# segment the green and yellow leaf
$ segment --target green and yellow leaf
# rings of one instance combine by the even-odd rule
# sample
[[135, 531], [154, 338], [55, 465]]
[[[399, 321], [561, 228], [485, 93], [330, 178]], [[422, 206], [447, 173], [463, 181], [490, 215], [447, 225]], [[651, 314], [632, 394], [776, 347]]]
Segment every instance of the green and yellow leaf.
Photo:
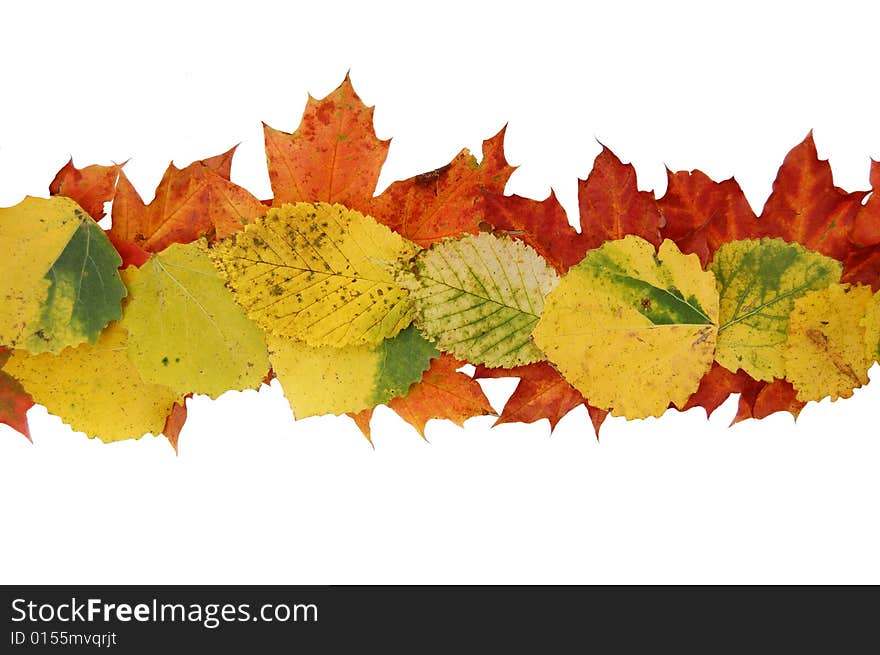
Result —
[[570, 383], [580, 391], [593, 406], [610, 411], [613, 415], [637, 418], [661, 415], [672, 403], [682, 408], [713, 362], [718, 320], [718, 295], [713, 274], [702, 270], [697, 255], [683, 255], [672, 241], [664, 240], [657, 253], [652, 244], [639, 237], [629, 236], [588, 252], [583, 261], [570, 269], [546, 299], [545, 310], [533, 334], [535, 342]]
[[225, 278], [237, 301], [257, 324], [274, 336], [301, 341], [311, 346], [380, 345], [384, 339], [394, 336], [411, 323], [413, 312], [411, 295], [395, 282], [395, 273], [419, 251], [418, 247], [369, 217], [341, 205], [297, 203], [271, 209], [266, 216], [251, 223], [241, 232], [219, 242], [211, 251], [211, 257]]
[[797, 244], [766, 238], [759, 240], [742, 240], [724, 244], [716, 252], [709, 268], [715, 275], [720, 296], [720, 322], [715, 359], [732, 373], [741, 369], [757, 380], [769, 381], [785, 376], [785, 348], [789, 318], [796, 299], [813, 290], [821, 289], [840, 280], [842, 268], [841, 263]]
[[545, 260], [530, 247], [519, 241], [486, 233], [443, 241], [418, 255], [411, 270], [400, 276], [401, 283], [411, 290], [416, 306], [416, 324], [425, 336], [435, 341], [439, 348], [469, 362], [494, 367], [512, 367], [543, 360], [544, 356], [529, 338], [543, 311], [545, 296], [558, 284], [558, 276]]
[[0, 279], [0, 296], [3, 306], [0, 316], [0, 344], [34, 353], [57, 352], [68, 346], [96, 342], [101, 331], [110, 321], [121, 317], [121, 299], [127, 294], [117, 270], [121, 259], [99, 226], [74, 201], [64, 197], [45, 199], [27, 197], [18, 205], [0, 209], [0, 252], [4, 253], [4, 272]]
[[216, 397], [228, 390], [241, 390], [259, 386], [269, 368], [267, 348], [262, 332], [235, 302], [209, 257], [204, 243], [195, 242], [184, 245], [176, 244], [151, 257], [141, 268], [130, 267], [123, 272], [130, 296], [121, 324], [128, 332], [129, 355], [145, 381], [169, 387], [179, 394], [198, 393]]
[[412, 384], [418, 382], [434, 357], [440, 353], [411, 326], [394, 337], [383, 341], [376, 346], [317, 347], [269, 334], [268, 340], [272, 367], [297, 418], [326, 414], [340, 414], [357, 412], [388, 402], [394, 397], [405, 395]]
[[45, 353], [34, 355], [18, 350], [14, 351], [4, 370], [16, 379], [33, 398], [76, 430], [108, 442], [142, 437], [146, 433], [160, 434], [175, 402], [180, 400], [181, 396], [165, 386], [144, 382], [128, 355], [127, 334], [118, 321], [105, 328], [97, 342], [66, 349], [60, 354]]
[[785, 376], [797, 390], [797, 399], [801, 401], [820, 400], [829, 396], [833, 399], [851, 397], [854, 389], [868, 383], [867, 372], [874, 360], [866, 348], [865, 317], [873, 298], [870, 287], [859, 285], [835, 284], [823, 289], [809, 292], [795, 301], [789, 322], [785, 356]]

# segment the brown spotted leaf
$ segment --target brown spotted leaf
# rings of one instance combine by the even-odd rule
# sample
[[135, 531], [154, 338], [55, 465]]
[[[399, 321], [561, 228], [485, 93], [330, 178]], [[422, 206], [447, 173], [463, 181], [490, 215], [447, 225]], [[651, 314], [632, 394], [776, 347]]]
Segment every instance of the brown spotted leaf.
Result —
[[264, 125], [265, 144], [270, 180], [274, 195], [274, 206], [298, 202], [317, 202], [338, 203], [367, 214], [381, 169], [387, 155], [389, 142], [377, 139], [373, 127], [373, 109], [366, 106], [356, 94], [347, 75], [342, 84], [324, 99], [316, 100], [310, 96], [298, 129], [292, 135]]
[[193, 395], [189, 394], [174, 404], [166, 420], [165, 425], [162, 431], [175, 451], [178, 452], [178, 446], [180, 433], [187, 419], [188, 411], [185, 401]]

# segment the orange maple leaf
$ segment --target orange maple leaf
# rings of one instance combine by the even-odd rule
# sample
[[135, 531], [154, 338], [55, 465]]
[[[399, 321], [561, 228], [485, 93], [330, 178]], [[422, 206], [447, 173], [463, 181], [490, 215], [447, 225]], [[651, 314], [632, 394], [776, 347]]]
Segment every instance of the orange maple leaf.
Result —
[[[34, 404], [33, 400], [20, 383], [6, 373], [0, 370], [0, 423], [4, 423], [31, 440], [26, 413]], [[0, 369], [7, 361], [11, 353], [9, 349], [0, 347]]]
[[451, 163], [433, 171], [391, 184], [383, 193], [371, 202], [369, 213], [382, 223], [425, 248], [445, 238], [478, 233], [483, 219], [484, 209], [480, 201], [486, 193], [502, 193], [514, 168], [507, 163], [504, 154], [504, 129], [483, 143], [483, 160], [479, 161], [466, 149], [462, 150]]
[[549, 421], [552, 432], [560, 420], [572, 410], [580, 405], [587, 407], [596, 435], [607, 415], [605, 411], [591, 406], [581, 393], [573, 387], [546, 361], [508, 369], [476, 366], [475, 379], [516, 377], [520, 380], [505, 406], [495, 425], [514, 422], [532, 423], [545, 418]]
[[310, 95], [299, 128], [294, 133], [285, 133], [264, 124], [264, 136], [269, 175], [276, 205], [298, 201], [338, 203], [365, 213], [370, 206], [381, 169], [387, 155], [389, 142], [378, 139], [373, 130], [373, 108], [366, 106], [355, 92], [348, 75], [339, 87], [323, 99], [317, 100]]
[[[425, 438], [425, 426], [430, 419], [447, 419], [460, 426], [469, 418], [477, 416], [496, 415], [478, 382], [466, 374], [457, 371], [464, 363], [447, 354], [442, 354], [431, 361], [431, 366], [423, 375], [421, 381], [411, 386], [406, 395], [393, 398], [388, 405], [394, 411], [405, 421], [414, 427], [423, 438]], [[373, 410], [368, 409], [361, 412], [347, 414], [352, 418], [368, 440], [372, 443], [369, 425]]]
[[72, 158], [58, 172], [49, 186], [50, 195], [54, 196], [58, 195], [68, 197], [75, 201], [96, 221], [101, 220], [105, 215], [104, 204], [114, 198], [117, 180], [123, 165], [115, 164], [110, 166], [98, 165], [90, 165], [81, 169], [75, 168]]
[[222, 238], [240, 230], [244, 222], [265, 214], [267, 208], [249, 192], [228, 180], [233, 149], [226, 153], [193, 163], [180, 170], [171, 163], [159, 184], [153, 201], [147, 206], [124, 173], [120, 171], [116, 194], [112, 209], [112, 226], [109, 233], [118, 250], [121, 242], [133, 244], [145, 252], [159, 252], [173, 243], [188, 243], [201, 237]]

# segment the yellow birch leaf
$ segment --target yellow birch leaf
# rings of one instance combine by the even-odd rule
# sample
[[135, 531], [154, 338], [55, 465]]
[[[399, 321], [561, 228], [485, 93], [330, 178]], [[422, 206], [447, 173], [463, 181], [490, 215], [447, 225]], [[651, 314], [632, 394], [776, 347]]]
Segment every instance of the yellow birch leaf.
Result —
[[377, 345], [395, 335], [412, 322], [413, 310], [409, 292], [395, 283], [395, 275], [420, 248], [371, 218], [341, 205], [297, 203], [274, 208], [239, 232], [221, 241], [211, 249], [211, 257], [225, 278], [237, 301], [254, 321], [270, 334], [304, 342], [312, 346]]
[[544, 313], [533, 334], [535, 342], [568, 381], [586, 397], [591, 405], [628, 418], [641, 418], [660, 415], [672, 404], [683, 407], [713, 362], [718, 320], [718, 295], [713, 274], [702, 270], [697, 255], [683, 255], [672, 241], [664, 240], [657, 253], [652, 244], [637, 236], [628, 236], [588, 252], [583, 261], [570, 269], [546, 299]]
[[557, 274], [538, 253], [524, 243], [510, 238], [481, 233], [443, 241], [420, 253], [415, 260], [412, 269], [400, 275], [399, 281], [411, 290], [417, 310], [415, 322], [424, 335], [437, 342], [439, 348], [473, 364], [509, 368], [543, 360], [543, 353], [530, 341], [530, 335], [544, 308], [544, 298], [558, 282]]
[[128, 356], [127, 334], [117, 321], [104, 330], [96, 344], [86, 344], [66, 349], [57, 355], [48, 353], [33, 355], [18, 350], [14, 351], [4, 370], [16, 379], [33, 398], [76, 430], [108, 442], [142, 437], [145, 433], [160, 434], [175, 402], [181, 400], [181, 395], [164, 386], [144, 382]]
[[297, 419], [316, 415], [355, 412], [388, 402], [395, 397], [405, 395], [411, 385], [420, 380], [431, 359], [440, 353], [411, 326], [376, 346], [317, 347], [271, 335], [268, 339], [272, 366]]
[[187, 244], [175, 244], [153, 256], [140, 268], [130, 267], [122, 273], [129, 291], [129, 298], [121, 323], [127, 331], [129, 354], [145, 381], [168, 386], [179, 394], [200, 393], [215, 398], [226, 391], [258, 387], [269, 370], [267, 348], [262, 332], [235, 302], [209, 257], [204, 243], [195, 242]]
[[852, 396], [853, 390], [869, 382], [867, 372], [873, 362], [866, 349], [866, 332], [864, 320], [872, 299], [871, 288], [863, 285], [835, 284], [823, 289], [813, 291], [796, 300], [789, 321], [785, 363], [785, 377], [793, 384], [799, 401], [820, 400], [828, 396], [833, 400]]

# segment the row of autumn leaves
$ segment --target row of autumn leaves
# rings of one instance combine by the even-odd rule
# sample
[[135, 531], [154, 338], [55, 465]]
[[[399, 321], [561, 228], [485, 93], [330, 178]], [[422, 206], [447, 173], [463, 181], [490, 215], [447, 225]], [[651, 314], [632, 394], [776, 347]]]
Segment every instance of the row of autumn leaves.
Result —
[[[266, 127], [267, 158], [275, 199], [264, 204], [228, 180], [232, 152], [179, 169], [170, 166], [151, 204], [144, 205], [118, 166], [61, 169], [49, 190], [78, 202], [30, 200], [0, 213], [6, 235], [21, 261], [8, 260], [10, 279], [0, 341], [15, 349], [0, 358], [0, 419], [26, 434], [25, 411], [34, 398], [84, 432], [110, 440], [163, 431], [174, 443], [185, 415], [184, 396], [260, 386], [272, 364], [297, 415], [350, 412], [367, 434], [372, 406], [385, 402], [422, 432], [428, 418], [463, 419], [493, 412], [476, 381], [456, 370], [464, 360], [478, 364], [476, 377], [520, 377], [499, 421], [557, 420], [583, 402], [597, 428], [608, 410], [631, 417], [659, 414], [668, 405], [714, 409], [731, 393], [741, 393], [737, 420], [784, 410], [797, 414], [805, 400], [850, 395], [875, 357], [872, 290], [880, 278], [878, 201], [834, 188], [828, 163], [819, 160], [810, 136], [787, 156], [760, 219], [754, 215], [735, 181], [714, 182], [700, 172], [670, 173], [668, 192], [660, 199], [636, 189], [634, 171], [605, 149], [580, 187], [581, 232], [572, 229], [554, 196], [542, 202], [502, 195], [512, 168], [504, 161], [502, 133], [486, 143], [481, 163], [464, 151], [446, 168], [397, 183], [375, 199], [372, 194], [389, 145], [374, 137], [371, 111], [362, 105], [347, 81], [322, 101], [310, 100], [300, 127], [292, 136]], [[101, 261], [99, 220], [106, 200], [114, 200], [109, 249]], [[100, 267], [120, 265], [125, 286], [109, 284]], [[114, 292], [117, 310], [125, 293], [123, 320], [112, 323]]]

